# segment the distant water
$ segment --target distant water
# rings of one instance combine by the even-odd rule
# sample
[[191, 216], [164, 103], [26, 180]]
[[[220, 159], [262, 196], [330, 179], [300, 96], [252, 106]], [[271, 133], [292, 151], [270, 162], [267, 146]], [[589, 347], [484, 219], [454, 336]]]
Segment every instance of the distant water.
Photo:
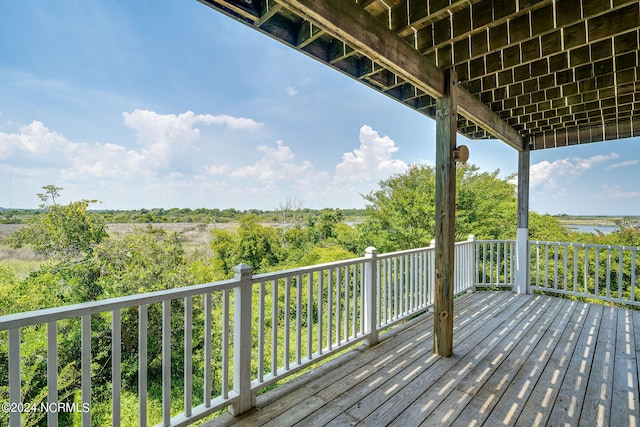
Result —
[[592, 225], [570, 224], [566, 224], [565, 226], [572, 231], [581, 232], [596, 234], [598, 231], [604, 234], [609, 234], [620, 230], [618, 226], [602, 225]]

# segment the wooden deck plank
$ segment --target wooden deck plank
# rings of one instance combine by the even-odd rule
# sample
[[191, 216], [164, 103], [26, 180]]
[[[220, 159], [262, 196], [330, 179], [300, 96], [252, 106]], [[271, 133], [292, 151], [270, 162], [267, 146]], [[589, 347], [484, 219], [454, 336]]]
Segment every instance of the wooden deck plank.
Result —
[[[433, 316], [426, 316], [422, 321], [409, 323], [399, 327], [390, 334], [381, 336], [382, 341], [369, 351], [364, 351], [367, 347], [361, 346], [342, 356], [329, 362], [304, 376], [293, 379], [272, 392], [257, 397], [257, 408], [236, 418], [228, 414], [223, 414], [207, 425], [212, 427], [230, 425], [246, 426], [263, 425], [301, 404], [304, 400], [316, 395], [328, 402], [338, 397], [355, 385], [373, 375], [375, 371], [393, 363], [407, 352], [414, 350], [418, 343], [431, 342], [433, 321]], [[506, 293], [496, 301], [488, 294], [476, 293], [460, 299], [457, 306], [462, 317], [467, 320], [478, 315], [478, 305], [497, 310], [496, 303], [509, 297]], [[311, 414], [313, 407], [308, 407]]]
[[[515, 316], [507, 318], [503, 326], [495, 330], [487, 338], [483, 347], [479, 349], [477, 355], [473, 357], [474, 365], [470, 372], [459, 380], [451, 394], [447, 396], [438, 392], [445, 383], [449, 382], [448, 378], [441, 379], [440, 384], [436, 384], [421, 397], [406, 414], [402, 414], [394, 421], [394, 425], [402, 425], [410, 414], [418, 410], [423, 411], [426, 418], [423, 424], [427, 425], [436, 423], [444, 425], [448, 425], [452, 423], [457, 415], [461, 413], [483, 384], [485, 379], [499, 366], [514, 348], [513, 340], [529, 327], [532, 316], [539, 316], [540, 312], [532, 312], [541, 303], [537, 298], [531, 298], [526, 305], [522, 306]], [[420, 407], [420, 401], [430, 402], [431, 409]]]
[[456, 425], [483, 425], [506, 391], [509, 384], [515, 377], [520, 367], [527, 359], [529, 355], [535, 348], [559, 313], [564, 301], [561, 305], [550, 303], [544, 298], [537, 297], [537, 300], [541, 303], [526, 321], [513, 339], [498, 357], [500, 361], [488, 376], [480, 383], [481, 387], [474, 386], [473, 388], [467, 387], [463, 390], [472, 397], [468, 404], [459, 415], [452, 420]]
[[[433, 341], [420, 345], [416, 352], [411, 354], [409, 359], [403, 358], [402, 362], [394, 365], [384, 372], [378, 371], [374, 379], [367, 384], [359, 383], [342, 399], [341, 404], [346, 408], [345, 412], [360, 421], [376, 408], [408, 384], [419, 374], [432, 367], [442, 358], [433, 353]], [[469, 336], [482, 327], [485, 322], [494, 317], [498, 316], [500, 312], [507, 309], [513, 302], [513, 298], [507, 298], [502, 303], [492, 307], [488, 306], [483, 307], [474, 313], [475, 321], [469, 323], [467, 318], [461, 318], [465, 326], [455, 325], [454, 329], [457, 333], [457, 340], [463, 342]]]
[[518, 295], [508, 292], [478, 292], [456, 302], [454, 357], [444, 358], [433, 355], [433, 317], [429, 314], [387, 335], [378, 345], [371, 347], [359, 346], [318, 368], [258, 397], [258, 407], [249, 413], [236, 418], [226, 414], [205, 425], [209, 427], [227, 425], [250, 426], [295, 426], [395, 425], [405, 427], [417, 425], [515, 425], [519, 426], [550, 425], [630, 426], [640, 424], [639, 380], [640, 334], [640, 312], [626, 310], [538, 295]]
[[[414, 377], [406, 387], [394, 391], [393, 395], [385, 395], [382, 400], [369, 402], [369, 410], [374, 410], [361, 420], [366, 425], [387, 425], [399, 416], [413, 414], [418, 416], [426, 410], [425, 405], [420, 403], [418, 408], [407, 410], [408, 406], [414, 406], [416, 397], [421, 395], [425, 389], [437, 389], [439, 394], [443, 394], [447, 387], [451, 388], [456, 384], [454, 380], [442, 384], [442, 379], [450, 372], [457, 372], [457, 376], [461, 376], [471, 368], [473, 364], [471, 360], [474, 356], [474, 352], [484, 347], [489, 346], [499, 338], [499, 331], [506, 335], [504, 325], [511, 316], [515, 316], [527, 300], [519, 299], [510, 303], [498, 316], [488, 319], [472, 334], [465, 339], [456, 341], [456, 350], [451, 358], [440, 358], [431, 368]], [[409, 420], [405, 420], [409, 425], [414, 423]]]
[[616, 342], [616, 348], [614, 366], [611, 406], [611, 411], [612, 417], [615, 417], [616, 421], [631, 426], [640, 424], [640, 398], [638, 394], [638, 387], [636, 351], [636, 343], [632, 312], [619, 310], [618, 313], [618, 320]]
[[392, 421], [398, 423], [394, 418], [399, 418], [399, 423], [406, 423], [411, 424], [416, 421], [413, 417], [426, 412], [429, 408], [428, 404], [434, 401], [435, 397], [423, 395], [425, 389], [430, 390], [436, 390], [436, 395], [441, 395], [448, 387], [452, 388], [455, 384], [445, 378], [444, 374], [451, 371], [458, 372], [458, 376], [462, 379], [462, 374], [472, 368], [471, 360], [479, 356], [472, 353], [495, 343], [501, 335], [506, 335], [510, 329], [509, 320], [518, 317], [518, 312], [525, 312], [523, 308], [529, 301], [521, 298], [519, 303], [513, 303], [497, 317], [486, 322], [483, 327], [461, 345], [456, 344], [456, 348], [453, 357], [439, 360], [440, 367], [433, 374], [422, 375], [414, 381], [413, 385], [384, 403], [365, 419], [366, 423], [373, 425], [383, 425]]
[[575, 351], [571, 359], [563, 382], [548, 421], [548, 425], [578, 425], [588, 381], [595, 350], [595, 343], [600, 327], [604, 307], [592, 305], [582, 331]]
[[612, 307], [605, 307], [600, 330], [597, 336], [594, 356], [582, 410], [580, 417], [579, 426], [589, 427], [598, 426], [606, 426], [610, 424], [613, 380], [613, 372], [615, 359], [617, 320], [618, 310]]
[[532, 392], [549, 360], [570, 322], [579, 303], [572, 301], [566, 301], [564, 305], [557, 305], [558, 311], [555, 312], [555, 318], [549, 324], [535, 347], [528, 355], [522, 364], [517, 367], [517, 372], [507, 387], [504, 393], [485, 422], [488, 425], [514, 425], [520, 416]]
[[550, 415], [563, 382], [571, 359], [577, 346], [580, 334], [586, 322], [591, 305], [582, 302], [576, 309], [550, 359], [540, 375], [540, 377], [524, 407], [517, 423], [521, 425], [532, 426], [546, 426]]

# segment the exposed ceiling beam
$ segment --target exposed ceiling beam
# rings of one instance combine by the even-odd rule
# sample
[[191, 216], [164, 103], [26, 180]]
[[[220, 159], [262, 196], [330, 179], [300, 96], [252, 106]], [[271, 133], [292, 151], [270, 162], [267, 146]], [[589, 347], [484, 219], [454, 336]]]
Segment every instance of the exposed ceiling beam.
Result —
[[[320, 26], [329, 33], [354, 47], [373, 60], [384, 66], [436, 99], [444, 97], [444, 73], [424, 56], [365, 10], [353, 1], [337, 0], [276, 0], [281, 4]], [[458, 108], [464, 116], [517, 150], [523, 150], [524, 140], [519, 133], [463, 88], [457, 86], [458, 98]]]
[[293, 10], [302, 16], [319, 25], [329, 33], [356, 48], [371, 59], [392, 70], [406, 80], [412, 83], [434, 98], [441, 98], [444, 94], [444, 76], [443, 72], [365, 10], [352, 1], [338, 0], [315, 1], [311, 0], [276, 0], [281, 4]]
[[465, 89], [458, 86], [457, 91], [458, 112], [488, 132], [519, 151], [523, 151], [525, 142], [523, 138], [517, 131], [498, 116]]

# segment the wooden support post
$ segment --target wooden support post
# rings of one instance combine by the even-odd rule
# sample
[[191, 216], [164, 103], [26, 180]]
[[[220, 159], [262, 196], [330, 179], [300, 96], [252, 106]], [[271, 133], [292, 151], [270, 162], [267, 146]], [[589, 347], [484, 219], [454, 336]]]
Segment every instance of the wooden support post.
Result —
[[434, 310], [434, 350], [436, 354], [447, 357], [452, 355], [453, 349], [453, 319], [455, 227], [455, 207], [456, 179], [455, 162], [453, 158], [453, 152], [456, 146], [457, 112], [455, 90], [456, 73], [451, 71], [446, 74], [445, 85], [445, 96], [437, 100], [436, 121], [436, 189], [435, 248], [435, 287]]
[[234, 278], [238, 283], [234, 290], [234, 347], [233, 378], [234, 389], [239, 395], [239, 399], [227, 409], [232, 415], [236, 416], [249, 410], [255, 406], [255, 394], [251, 389], [251, 362], [252, 340], [252, 268], [245, 264], [239, 264], [234, 269]]
[[521, 294], [525, 294], [529, 293], [529, 264], [528, 231], [529, 193], [530, 155], [529, 145], [525, 144], [524, 150], [519, 152], [518, 177], [518, 208], [516, 252], [516, 274], [514, 286], [514, 292]]

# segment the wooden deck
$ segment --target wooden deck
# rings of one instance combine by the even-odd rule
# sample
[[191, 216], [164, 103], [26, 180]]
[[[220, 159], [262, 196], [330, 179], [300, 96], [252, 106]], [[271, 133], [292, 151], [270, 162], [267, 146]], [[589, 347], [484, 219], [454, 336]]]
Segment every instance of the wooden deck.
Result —
[[509, 292], [477, 292], [456, 301], [454, 357], [442, 358], [433, 354], [432, 315], [401, 328], [373, 348], [361, 347], [345, 354], [319, 368], [257, 398], [257, 409], [237, 418], [225, 413], [206, 426], [238, 425], [243, 426], [338, 426], [353, 425], [376, 426], [394, 425], [404, 427], [418, 425], [495, 426], [506, 425], [529, 426], [640, 426], [638, 357], [640, 353], [640, 312], [576, 302], [558, 298], [535, 295], [520, 296]]

